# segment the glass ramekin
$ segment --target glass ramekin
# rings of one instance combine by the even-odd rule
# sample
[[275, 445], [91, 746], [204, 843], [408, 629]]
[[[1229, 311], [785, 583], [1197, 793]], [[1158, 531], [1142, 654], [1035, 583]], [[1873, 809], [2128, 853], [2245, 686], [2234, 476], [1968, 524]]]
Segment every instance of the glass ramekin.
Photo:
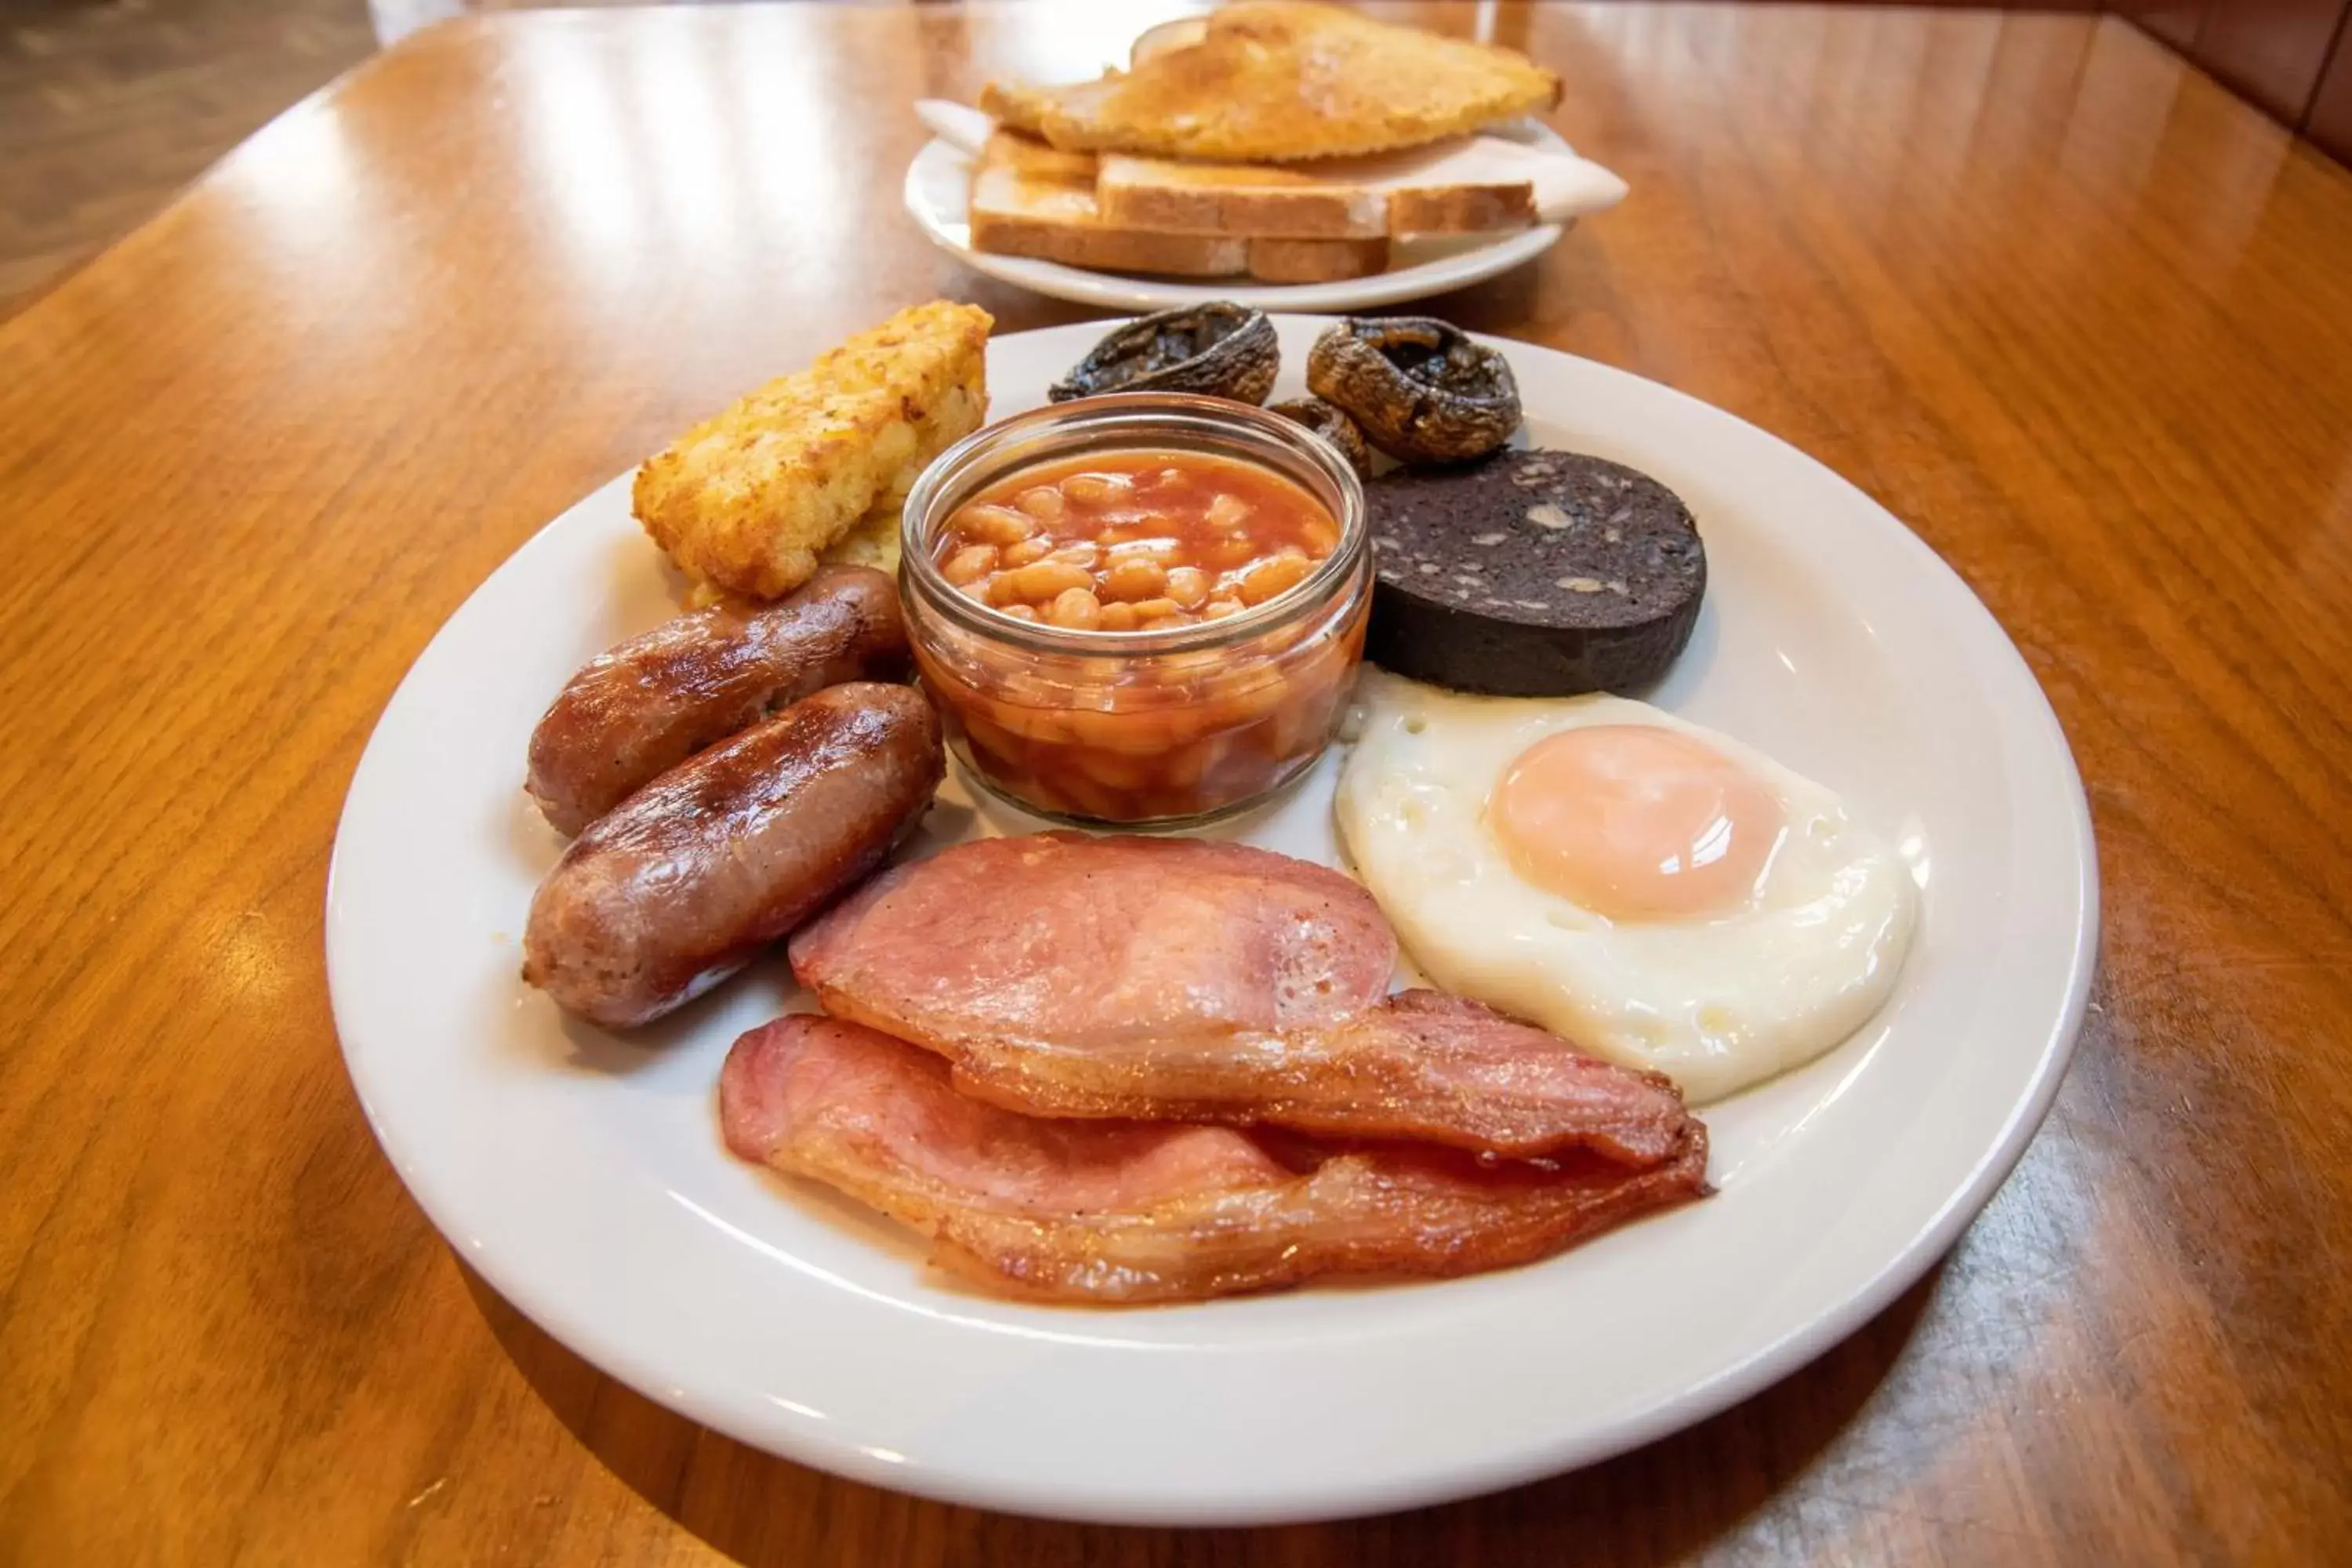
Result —
[[[990, 426], [941, 454], [918, 479], [903, 510], [901, 589], [909, 634], [922, 679], [941, 710], [953, 753], [982, 785], [1031, 813], [1070, 823], [1165, 828], [1189, 826], [1253, 806], [1310, 768], [1330, 742], [1361, 654], [1373, 577], [1361, 484], [1340, 453], [1304, 426], [1250, 405], [1180, 394], [1117, 394], [1057, 404]], [[1080, 631], [1023, 621], [984, 605], [946, 583], [934, 556], [948, 519], [972, 496], [1022, 468], [1090, 453], [1144, 449], [1190, 451], [1256, 464], [1292, 480], [1325, 508], [1339, 529], [1337, 546], [1299, 585], [1228, 618], [1157, 631]]]

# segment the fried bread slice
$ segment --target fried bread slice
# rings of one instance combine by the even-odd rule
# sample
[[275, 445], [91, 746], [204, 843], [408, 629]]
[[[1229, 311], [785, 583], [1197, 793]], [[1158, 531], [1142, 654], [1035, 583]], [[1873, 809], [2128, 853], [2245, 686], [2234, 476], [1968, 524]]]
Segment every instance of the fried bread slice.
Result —
[[1027, 87], [1016, 83], [989, 83], [982, 88], [977, 107], [1004, 127], [1044, 141], [1044, 119], [1052, 103], [1053, 89]]
[[1154, 37], [1130, 69], [1061, 89], [995, 87], [983, 96], [982, 108], [1066, 149], [1240, 161], [1299, 160], [1409, 148], [1556, 104], [1560, 80], [1513, 50], [1375, 21], [1307, 0], [1240, 0], [1212, 14], [1199, 30]]

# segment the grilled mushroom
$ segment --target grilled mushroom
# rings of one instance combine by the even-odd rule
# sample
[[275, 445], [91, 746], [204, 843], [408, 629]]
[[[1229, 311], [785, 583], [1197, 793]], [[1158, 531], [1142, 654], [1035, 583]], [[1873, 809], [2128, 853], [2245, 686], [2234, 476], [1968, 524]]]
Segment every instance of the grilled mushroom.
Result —
[[1228, 302], [1214, 302], [1144, 316], [1108, 334], [1048, 395], [1055, 403], [1105, 393], [1154, 391], [1185, 392], [1261, 405], [1274, 385], [1280, 358], [1276, 331], [1265, 313]]
[[1268, 410], [1306, 426], [1335, 446], [1360, 478], [1370, 478], [1370, 453], [1361, 431], [1345, 412], [1318, 397], [1306, 397], [1271, 405]]
[[1307, 368], [1309, 389], [1349, 416], [1374, 447], [1404, 463], [1458, 463], [1486, 456], [1503, 446], [1521, 421], [1521, 409], [1514, 377], [1502, 355], [1475, 342], [1458, 329], [1433, 318], [1351, 319], [1328, 329], [1313, 345]]

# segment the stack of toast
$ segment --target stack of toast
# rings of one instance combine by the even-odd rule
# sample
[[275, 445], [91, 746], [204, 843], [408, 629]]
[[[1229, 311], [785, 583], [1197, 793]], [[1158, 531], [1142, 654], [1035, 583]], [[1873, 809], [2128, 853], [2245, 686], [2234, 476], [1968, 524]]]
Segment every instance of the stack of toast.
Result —
[[1206, 278], [1246, 276], [1276, 282], [1325, 282], [1369, 276], [1390, 267], [1393, 242], [1406, 236], [1469, 234], [1518, 228], [1610, 205], [1624, 191], [1621, 181], [1565, 152], [1477, 132], [1481, 127], [1553, 104], [1559, 81], [1510, 51], [1388, 26], [1298, 0], [1244, 0], [1214, 13], [1149, 32], [1135, 44], [1130, 69], [1059, 89], [992, 84], [981, 102], [997, 122], [974, 166], [969, 209], [973, 248], [1091, 268]]
[[1388, 268], [1392, 241], [1406, 235], [1460, 234], [1525, 227], [1538, 219], [1538, 185], [1560, 155], [1494, 136], [1465, 137], [1428, 148], [1297, 165], [1223, 163], [1059, 150], [1038, 139], [1000, 127], [992, 134], [974, 169], [969, 210], [972, 247], [982, 252], [1036, 258], [1091, 268], [1206, 278], [1244, 276], [1280, 282], [1318, 282], [1364, 277]]

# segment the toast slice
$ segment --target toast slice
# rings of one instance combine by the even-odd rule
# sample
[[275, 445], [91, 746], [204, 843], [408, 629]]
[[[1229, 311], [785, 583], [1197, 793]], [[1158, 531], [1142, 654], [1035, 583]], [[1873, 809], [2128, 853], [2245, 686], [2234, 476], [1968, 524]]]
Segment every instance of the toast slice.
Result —
[[972, 247], [981, 252], [1032, 258], [1095, 269], [1154, 272], [1188, 277], [1244, 276], [1249, 268], [1249, 242], [1245, 237], [1213, 234], [1176, 235], [1116, 227], [1103, 220], [1096, 198], [1097, 161], [1091, 153], [1064, 152], [1013, 131], [999, 130], [990, 137], [973, 174], [968, 213]]
[[1052, 106], [1051, 89], [1014, 83], [990, 82], [984, 85], [977, 100], [977, 107], [1001, 125], [1043, 142], [1045, 117]]
[[1370, 276], [1387, 269], [1391, 258], [1387, 238], [1299, 238], [1264, 237], [1249, 239], [1249, 275], [1264, 281], [1292, 283], [1328, 282]]
[[1213, 234], [1177, 235], [1113, 227], [1101, 220], [1091, 184], [1024, 174], [1009, 167], [982, 165], [974, 175], [969, 210], [971, 241], [975, 251], [1042, 259], [1092, 269], [1159, 273], [1184, 277], [1231, 277], [1248, 273], [1250, 241], [1244, 237]]
[[1093, 185], [1097, 181], [1099, 164], [1097, 155], [1089, 153], [1062, 151], [1015, 126], [992, 130], [980, 154], [980, 168], [1003, 168], [1033, 180]]
[[1293, 165], [1200, 163], [1112, 153], [1102, 155], [1097, 194], [1106, 219], [1124, 226], [1190, 233], [1236, 233], [1298, 237], [1363, 237], [1425, 233], [1469, 233], [1525, 227], [1537, 220], [1536, 161], [1553, 155], [1502, 139], [1481, 135], [1401, 153]]
[[1178, 233], [1108, 221], [1097, 200], [1097, 168], [1093, 154], [1066, 153], [1013, 132], [1000, 130], [992, 136], [974, 172], [968, 213], [972, 247], [982, 252], [1040, 258], [1088, 268], [1195, 277], [1255, 276], [1270, 281], [1318, 282], [1367, 276], [1386, 268], [1390, 252], [1385, 236], [1345, 237], [1265, 237], [1218, 233]]
[[1102, 155], [1095, 189], [1104, 218], [1126, 226], [1181, 233], [1276, 236], [1297, 238], [1370, 238], [1389, 234], [1389, 195], [1360, 184], [1335, 184], [1304, 171], [1268, 164], [1201, 163], [1112, 153]]
[[1139, 68], [1152, 57], [1199, 45], [1207, 34], [1208, 23], [1206, 16], [1195, 16], [1178, 18], [1154, 26], [1137, 37], [1130, 46], [1129, 69]]
[[1028, 127], [1064, 149], [1238, 161], [1344, 156], [1417, 146], [1558, 104], [1560, 79], [1513, 50], [1376, 21], [1337, 7], [1292, 0], [1235, 0], [1192, 24], [1155, 29], [1138, 41], [1131, 70], [1058, 88], [993, 87], [982, 101], [989, 112]]

